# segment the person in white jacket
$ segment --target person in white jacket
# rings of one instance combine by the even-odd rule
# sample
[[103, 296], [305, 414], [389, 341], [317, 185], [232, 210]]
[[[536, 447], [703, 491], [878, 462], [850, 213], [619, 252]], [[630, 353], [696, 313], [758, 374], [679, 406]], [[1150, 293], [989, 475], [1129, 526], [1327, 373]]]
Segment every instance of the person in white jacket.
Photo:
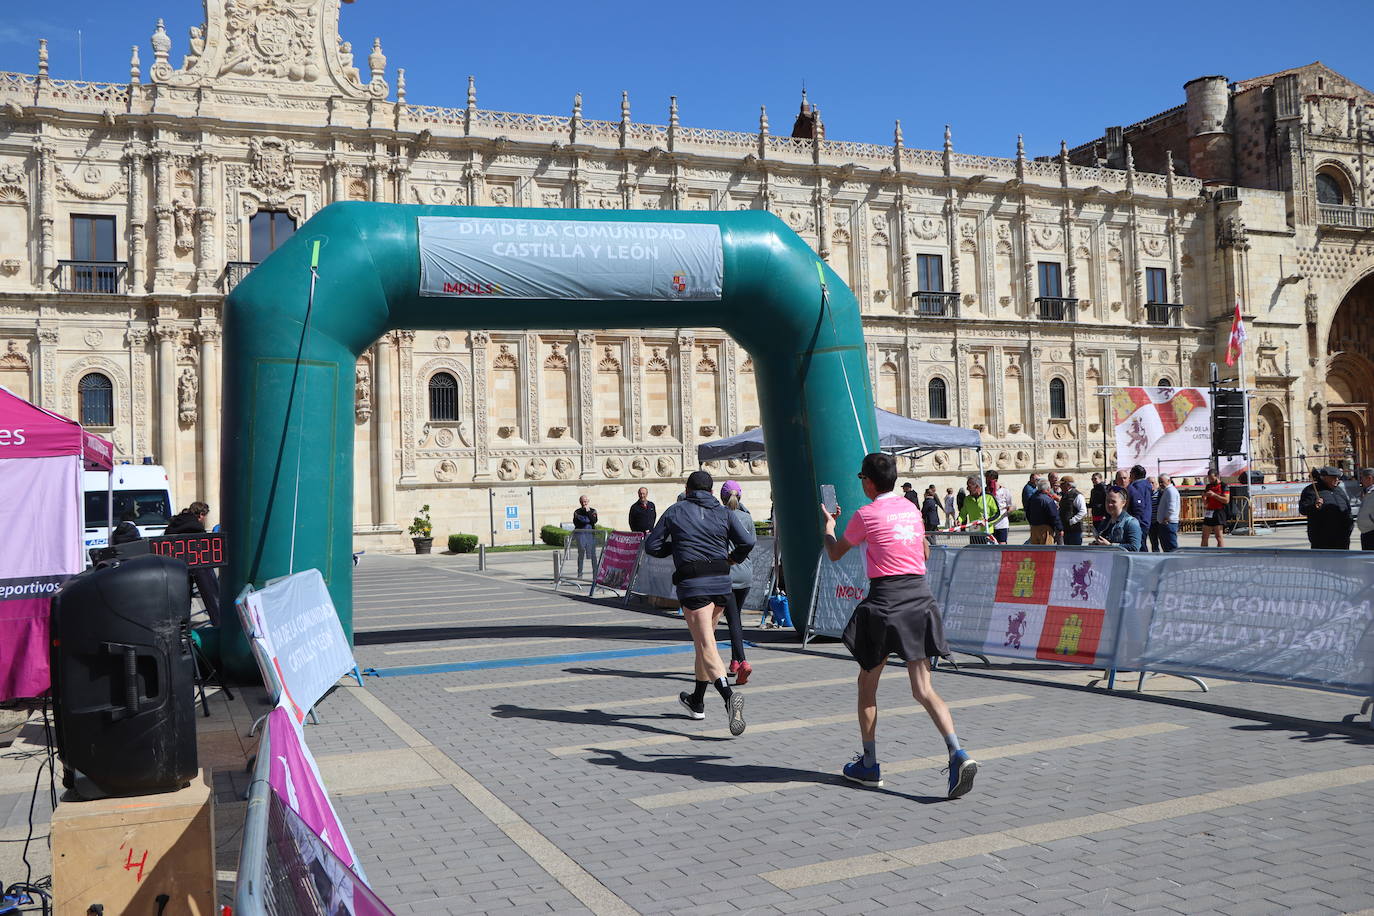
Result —
[[1359, 471], [1359, 480], [1363, 492], [1361, 504], [1356, 516], [1356, 524], [1360, 533], [1361, 549], [1367, 551], [1374, 551], [1374, 468], [1364, 468]]

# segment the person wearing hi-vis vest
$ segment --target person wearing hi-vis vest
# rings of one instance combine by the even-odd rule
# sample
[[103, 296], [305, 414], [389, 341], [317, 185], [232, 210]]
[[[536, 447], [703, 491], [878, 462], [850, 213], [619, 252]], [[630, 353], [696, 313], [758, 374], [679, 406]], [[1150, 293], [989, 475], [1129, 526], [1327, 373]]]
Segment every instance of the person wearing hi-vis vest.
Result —
[[[966, 480], [966, 496], [959, 510], [959, 521], [970, 533], [986, 535], [991, 533], [1000, 516], [998, 501], [992, 496], [983, 492], [982, 482], [975, 476], [969, 476]], [[970, 543], [994, 542], [989, 538], [972, 539]]]

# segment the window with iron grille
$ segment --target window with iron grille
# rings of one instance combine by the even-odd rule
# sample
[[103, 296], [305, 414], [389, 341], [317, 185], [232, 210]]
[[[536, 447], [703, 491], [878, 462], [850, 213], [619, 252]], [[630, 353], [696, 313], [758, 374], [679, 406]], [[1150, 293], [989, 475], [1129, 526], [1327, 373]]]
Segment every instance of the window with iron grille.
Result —
[[447, 372], [438, 372], [428, 382], [429, 402], [429, 418], [433, 421], [453, 421], [458, 419], [457, 399], [458, 383], [454, 376]]
[[78, 383], [78, 396], [80, 423], [89, 426], [110, 427], [114, 425], [113, 414], [113, 387], [109, 377], [94, 371], [83, 376]]
[[937, 377], [931, 379], [928, 385], [928, 419], [948, 419], [947, 394], [947, 386], [944, 379]]
[[1063, 379], [1057, 377], [1050, 380], [1049, 385], [1049, 406], [1051, 419], [1067, 419], [1067, 407], [1066, 386]]

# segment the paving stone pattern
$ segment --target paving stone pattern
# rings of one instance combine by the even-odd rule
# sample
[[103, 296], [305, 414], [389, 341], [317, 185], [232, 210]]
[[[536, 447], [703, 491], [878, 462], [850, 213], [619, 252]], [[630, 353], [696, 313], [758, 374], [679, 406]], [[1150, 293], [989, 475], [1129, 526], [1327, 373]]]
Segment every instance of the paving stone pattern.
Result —
[[[835, 775], [858, 746], [850, 682], [856, 668], [841, 646], [827, 641], [806, 652], [787, 635], [750, 630], [756, 672], [746, 692], [750, 731], [738, 739], [720, 737], [725, 717], [718, 698], [709, 696], [705, 723], [681, 716], [675, 693], [691, 685], [691, 653], [367, 679], [367, 691], [412, 730], [401, 735], [343, 688], [325, 702], [307, 736], [320, 758], [429, 743], [496, 797], [498, 815], [456, 783], [343, 795], [338, 805], [374, 887], [400, 913], [552, 912], [751, 913], [971, 912], [1345, 913], [1367, 906], [1374, 771], [1354, 770], [1353, 784], [1300, 791], [1308, 782], [1281, 783], [1275, 798], [1199, 809], [1199, 796], [1374, 764], [1368, 727], [1343, 721], [1358, 709], [1358, 699], [1300, 689], [1222, 682], [1205, 695], [1179, 678], [1152, 678], [1144, 694], [1087, 687], [1091, 673], [1039, 665], [970, 665], [936, 674], [937, 689], [953, 703], [959, 733], [971, 750], [997, 747], [965, 800], [945, 801], [940, 738], [912, 701], [903, 671], [891, 669], [880, 690], [879, 756], [891, 765], [921, 757], [878, 791], [848, 786]], [[435, 560], [368, 556], [357, 572], [359, 664], [387, 668], [688, 644], [685, 625], [670, 612], [552, 593], [533, 572], [484, 574]], [[916, 846], [938, 857], [919, 866], [888, 856], [873, 873], [843, 877], [854, 857], [911, 854]], [[1093, 817], [1160, 802], [1174, 803], [1158, 820], [1131, 824]], [[539, 861], [518, 838], [541, 835], [572, 862], [571, 868]], [[973, 848], [1036, 825], [1047, 839], [985, 853]], [[1056, 738], [1071, 746], [1020, 751], [1022, 744]], [[1100, 733], [1151, 725], [1135, 737], [1102, 737]], [[742, 782], [750, 793], [717, 797]]]

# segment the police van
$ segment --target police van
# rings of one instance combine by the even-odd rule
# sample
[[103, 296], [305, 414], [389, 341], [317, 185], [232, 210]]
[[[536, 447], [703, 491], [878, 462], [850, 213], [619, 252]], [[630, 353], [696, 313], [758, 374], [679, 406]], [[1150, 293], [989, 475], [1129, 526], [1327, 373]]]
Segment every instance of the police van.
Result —
[[[126, 463], [115, 466], [112, 472], [83, 471], [84, 501], [84, 523], [83, 543], [86, 550], [108, 546], [109, 534], [108, 519], [112, 517], [116, 527], [126, 512], [132, 510], [135, 515], [134, 521], [144, 538], [162, 535], [176, 509], [168, 475], [164, 467], [150, 464], [136, 465]], [[113, 511], [108, 507], [111, 494], [113, 499]]]

